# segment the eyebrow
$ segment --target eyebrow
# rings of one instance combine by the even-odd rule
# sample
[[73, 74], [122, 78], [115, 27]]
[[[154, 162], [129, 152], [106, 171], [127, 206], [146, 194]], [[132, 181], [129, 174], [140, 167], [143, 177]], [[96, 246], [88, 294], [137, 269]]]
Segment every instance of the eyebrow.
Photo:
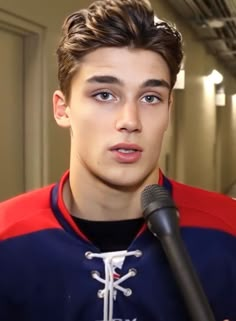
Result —
[[124, 83], [119, 79], [113, 76], [103, 75], [105, 76], [94, 76], [88, 79], [87, 78], [87, 82], [92, 83], [103, 83], [116, 84], [124, 86]]
[[162, 79], [150, 79], [146, 81], [142, 84], [141, 88], [142, 86], [142, 88], [149, 87], [164, 87], [170, 89], [170, 86], [168, 82]]
[[[90, 83], [98, 83], [115, 84], [119, 85], [124, 86], [124, 82], [121, 80], [113, 76], [105, 75], [101, 76], [94, 76], [90, 78], [87, 79], [87, 82]], [[150, 79], [146, 81], [141, 85], [141, 88], [150, 87], [164, 87], [170, 89], [170, 86], [168, 82], [162, 79]]]

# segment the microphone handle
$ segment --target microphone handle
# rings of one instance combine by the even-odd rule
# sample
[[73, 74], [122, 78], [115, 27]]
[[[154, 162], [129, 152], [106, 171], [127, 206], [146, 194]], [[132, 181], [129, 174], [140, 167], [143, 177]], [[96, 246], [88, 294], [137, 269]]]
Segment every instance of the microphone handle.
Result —
[[216, 321], [211, 310], [205, 294], [195, 271], [190, 258], [187, 252], [178, 230], [173, 234], [162, 235], [160, 239], [162, 245], [167, 257], [173, 273], [184, 298], [185, 302], [193, 321]]

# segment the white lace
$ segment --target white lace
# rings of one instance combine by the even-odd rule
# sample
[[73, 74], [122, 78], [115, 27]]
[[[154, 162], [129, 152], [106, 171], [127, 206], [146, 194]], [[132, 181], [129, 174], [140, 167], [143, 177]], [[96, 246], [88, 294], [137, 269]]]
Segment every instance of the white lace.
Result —
[[92, 271], [92, 277], [101, 283], [104, 284], [104, 288], [98, 291], [98, 296], [104, 299], [103, 312], [103, 321], [113, 321], [113, 301], [116, 297], [117, 290], [121, 291], [125, 296], [129, 296], [133, 293], [131, 289], [122, 287], [121, 283], [131, 277], [135, 276], [137, 272], [135, 269], [131, 269], [124, 275], [115, 281], [113, 276], [114, 270], [114, 259], [119, 258], [124, 258], [128, 256], [134, 256], [138, 257], [142, 255], [141, 251], [137, 250], [135, 251], [129, 251], [131, 252], [124, 251], [108, 253], [97, 253], [87, 252], [85, 255], [87, 259], [99, 258], [103, 259], [105, 267], [105, 279], [101, 278], [98, 271]]

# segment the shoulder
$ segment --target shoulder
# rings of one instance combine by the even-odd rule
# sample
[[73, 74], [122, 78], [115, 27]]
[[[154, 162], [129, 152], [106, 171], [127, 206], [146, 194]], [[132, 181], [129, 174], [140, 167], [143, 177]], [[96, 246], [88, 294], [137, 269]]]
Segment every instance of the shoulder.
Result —
[[40, 205], [44, 207], [49, 205], [49, 200], [48, 196], [53, 186], [54, 185], [50, 185], [42, 188], [27, 192], [23, 194], [18, 195], [14, 197], [0, 203], [0, 212], [8, 212], [17, 209], [21, 209], [22, 207], [31, 209], [38, 207]]
[[227, 232], [236, 236], [236, 200], [233, 199], [225, 195], [218, 193], [190, 186], [171, 180], [172, 185], [173, 189], [173, 197], [179, 210], [182, 215], [181, 219], [182, 225], [190, 225], [209, 228], [216, 229]]
[[57, 226], [57, 223], [52, 212], [50, 202], [50, 197], [51, 191], [54, 185], [50, 185], [39, 189], [22, 194], [10, 199], [0, 203], [0, 240], [4, 240], [9, 238], [27, 234], [44, 228], [48, 228], [52, 227]]

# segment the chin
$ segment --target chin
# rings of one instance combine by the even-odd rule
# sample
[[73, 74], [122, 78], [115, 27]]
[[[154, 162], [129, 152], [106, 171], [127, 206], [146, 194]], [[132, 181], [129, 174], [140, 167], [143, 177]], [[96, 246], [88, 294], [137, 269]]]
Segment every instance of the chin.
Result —
[[145, 182], [155, 181], [157, 178], [157, 169], [156, 164], [149, 164], [149, 167], [145, 166], [137, 166], [123, 167], [123, 168], [116, 166], [115, 167], [109, 166], [105, 166], [101, 168], [93, 168], [90, 172], [96, 179], [96, 180], [105, 185], [109, 186], [114, 189], [127, 190], [133, 189], [134, 190], [138, 189], [145, 184]]
[[119, 190], [136, 190], [140, 188], [144, 183], [147, 179], [149, 175], [143, 175], [141, 176], [139, 172], [139, 175], [120, 175], [117, 177], [105, 177], [102, 179], [104, 183], [112, 188]]

